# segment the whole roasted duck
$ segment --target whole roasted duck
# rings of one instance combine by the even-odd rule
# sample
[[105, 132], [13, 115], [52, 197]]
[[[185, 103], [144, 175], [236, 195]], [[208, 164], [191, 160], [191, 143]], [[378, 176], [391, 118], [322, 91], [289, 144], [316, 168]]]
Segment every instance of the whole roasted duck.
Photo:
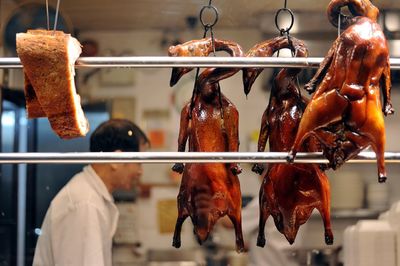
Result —
[[[328, 178], [317, 164], [269, 164], [264, 176], [259, 195], [260, 207], [259, 234], [258, 234], [257, 245], [263, 247], [265, 243], [265, 222], [271, 214], [277, 228], [287, 239], [290, 244], [294, 243], [299, 227], [307, 221], [314, 208], [318, 209], [323, 219], [325, 231], [325, 241], [328, 245], [333, 243], [333, 236], [330, 221], [330, 190]], [[258, 143], [258, 152], [264, 152], [266, 144], [269, 137], [270, 151], [276, 152], [288, 151], [292, 146], [302, 116], [308, 100], [302, 97], [297, 84], [297, 75], [301, 70], [297, 68], [287, 68], [280, 71], [273, 81], [269, 103], [263, 115]], [[296, 57], [304, 57], [308, 54], [307, 49], [302, 41], [295, 38], [277, 37], [257, 45], [248, 52], [246, 56], [272, 56], [275, 51], [284, 48], [291, 48]], [[252, 84], [262, 70], [249, 68], [244, 70], [243, 80], [246, 94], [250, 91]], [[311, 138], [306, 142], [304, 142], [301, 151], [318, 151], [318, 143], [315, 138]], [[254, 164], [252, 171], [262, 174], [264, 169], [260, 164]]]
[[[329, 19], [333, 25], [337, 26], [341, 7], [347, 6], [355, 17], [352, 18], [341, 16], [341, 28], [345, 29], [335, 42], [320, 66], [316, 74], [305, 87], [310, 92], [315, 92], [303, 115], [294, 143], [288, 156], [288, 161], [293, 161], [302, 144], [309, 136], [314, 135], [324, 144], [324, 152], [330, 162], [331, 167], [336, 168], [365, 148], [370, 145], [376, 154], [378, 167], [378, 180], [383, 183], [386, 179], [386, 173], [384, 160], [385, 132], [383, 114], [388, 115], [394, 112], [390, 98], [391, 83], [390, 78], [389, 53], [386, 39], [377, 21], [379, 11], [369, 0], [332, 0], [329, 5], [327, 11]], [[380, 100], [380, 86], [382, 86], [383, 102], [383, 109]]]
[[[239, 181], [237, 175], [241, 172], [241, 168], [236, 164], [214, 163], [199, 164], [195, 162], [184, 164], [175, 164], [173, 170], [183, 174], [179, 194], [177, 198], [178, 204], [178, 214], [173, 241], [173, 246], [179, 248], [181, 244], [180, 234], [182, 224], [189, 215], [192, 220], [195, 234], [200, 244], [207, 239], [216, 221], [223, 216], [228, 215], [234, 226], [236, 237], [236, 247], [239, 252], [243, 251], [244, 247], [241, 225], [241, 194]], [[220, 92], [219, 81], [231, 76], [241, 69], [222, 69], [210, 68], [202, 72], [197, 81], [193, 99], [182, 108], [178, 144], [178, 152], [184, 152], [187, 140], [189, 140], [188, 150], [194, 152], [223, 152], [228, 151], [237, 152], [239, 147], [238, 128], [238, 112], [235, 106]], [[206, 56], [213, 50], [211, 38], [186, 43], [170, 48], [169, 52], [170, 56]], [[233, 56], [244, 56], [241, 47], [237, 44], [229, 41], [215, 40], [216, 50], [226, 51]], [[183, 74], [192, 70], [187, 68], [175, 68], [172, 74], [171, 85], [175, 84]]]

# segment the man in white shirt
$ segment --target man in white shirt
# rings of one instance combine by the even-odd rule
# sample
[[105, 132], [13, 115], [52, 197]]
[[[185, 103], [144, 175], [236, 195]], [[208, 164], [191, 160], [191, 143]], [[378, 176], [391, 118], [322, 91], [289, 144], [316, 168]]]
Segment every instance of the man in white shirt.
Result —
[[[86, 166], [83, 171], [75, 175], [61, 190], [52, 201], [44, 220], [36, 247], [33, 266], [61, 266], [68, 265], [79, 266], [112, 266], [112, 239], [116, 230], [119, 214], [111, 194], [114, 190], [121, 189], [128, 190], [132, 189], [133, 183], [139, 179], [142, 173], [141, 163], [100, 163]], [[92, 134], [90, 140], [90, 152], [117, 152], [128, 151], [132, 152], [143, 151], [149, 144], [147, 137], [137, 126], [128, 120], [120, 119], [112, 119], [101, 124]]]
[[267, 242], [264, 248], [261, 248], [256, 245], [257, 241], [259, 221], [259, 201], [258, 197], [254, 197], [246, 206], [242, 211], [242, 229], [247, 241], [249, 257], [249, 266], [297, 266], [298, 264], [286, 255], [284, 251], [290, 249], [290, 245], [282, 234], [279, 233], [274, 224], [272, 217], [266, 221], [265, 229]]
[[[272, 217], [269, 217], [266, 222], [265, 228], [266, 238], [266, 245], [262, 248], [257, 246], [257, 239], [258, 235], [260, 210], [259, 209], [259, 196], [255, 196], [242, 210], [242, 229], [245, 241], [245, 245], [248, 253], [248, 266], [297, 266], [299, 265], [293, 258], [289, 257], [287, 251], [292, 250], [291, 246], [286, 239], [276, 228]], [[229, 219], [226, 218], [221, 220], [221, 225], [228, 229], [234, 227]], [[265, 171], [263, 175], [258, 176], [260, 182], [262, 182]], [[299, 232], [298, 238], [302, 234]]]

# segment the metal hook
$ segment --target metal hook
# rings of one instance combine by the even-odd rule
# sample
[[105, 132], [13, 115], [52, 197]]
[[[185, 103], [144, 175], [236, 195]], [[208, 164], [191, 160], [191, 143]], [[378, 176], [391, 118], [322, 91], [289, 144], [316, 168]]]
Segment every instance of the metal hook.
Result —
[[[282, 36], [283, 34], [284, 33], [290, 34], [289, 33], [289, 32], [292, 28], [294, 24], [294, 15], [292, 11], [290, 9], [286, 8], [282, 8], [278, 10], [275, 16], [275, 23], [276, 27], [280, 32]], [[289, 13], [291, 19], [290, 24], [287, 28], [283, 28], [279, 27], [278, 19], [279, 15], [281, 12], [285, 12]]]
[[[204, 30], [204, 34], [203, 38], [205, 38], [207, 32], [210, 31], [212, 43], [213, 52], [214, 56], [216, 56], [215, 51], [215, 41], [214, 37], [213, 28], [217, 22], [219, 18], [219, 14], [218, 9], [214, 6], [212, 4], [212, 0], [209, 0], [209, 5], [207, 6], [203, 6], [203, 8], [201, 10], [199, 15], [202, 26], [203, 24]], [[204, 11], [207, 9], [212, 9], [210, 10], [214, 11], [215, 17], [213, 22], [211, 23], [205, 23], [203, 17]]]
[[[283, 31], [281, 31], [280, 34], [281, 36], [285, 35], [288, 40], [288, 50], [289, 48], [291, 52], [291, 56], [294, 57], [295, 57], [296, 53], [295, 48], [294, 48], [292, 40], [290, 35], [289, 32]], [[280, 53], [280, 48], [277, 52], [277, 57], [279, 57]]]
[[[200, 18], [201, 24], [202, 24], [204, 28], [210, 28], [214, 26], [217, 22], [219, 18], [219, 13], [216, 7], [211, 5], [205, 6], [204, 5], [200, 12]], [[210, 10], [214, 11], [215, 17], [213, 22], [211, 23], [205, 23], [203, 19], [203, 14], [206, 9], [210, 9]], [[211, 1], [210, 2], [211, 4]]]
[[[213, 28], [217, 22], [219, 18], [219, 13], [216, 7], [212, 5], [212, 0], [209, 0], [209, 2], [208, 6], [203, 6], [199, 14], [200, 21], [204, 29], [203, 39], [204, 38], [205, 38], [207, 34], [208, 31], [210, 31], [211, 38], [213, 51], [213, 55], [216, 56], [215, 49], [215, 41], [214, 37]], [[191, 102], [190, 106], [189, 119], [193, 118], [192, 117], [192, 111], [194, 107], [194, 100], [198, 90], [198, 80], [200, 68], [197, 68], [195, 78], [194, 87], [192, 93]], [[213, 22], [211, 23], [205, 23], [203, 19], [203, 14], [206, 9], [210, 9], [215, 12], [215, 17]]]
[[[275, 17], [275, 23], [276, 27], [280, 33], [281, 36], [286, 35], [286, 36], [288, 39], [288, 41], [289, 47], [291, 51], [292, 57], [294, 57], [294, 50], [291, 39], [290, 38], [290, 33], [289, 33], [292, 28], [294, 24], [294, 16], [293, 12], [289, 9], [287, 7], [287, 0], [285, 0], [284, 3], [284, 7], [278, 10], [277, 11]], [[290, 25], [286, 28], [280, 27], [278, 22], [278, 18], [281, 12], [285, 12], [289, 13], [291, 21], [290, 20]], [[279, 51], [278, 49], [277, 56], [278, 58], [279, 56]]]

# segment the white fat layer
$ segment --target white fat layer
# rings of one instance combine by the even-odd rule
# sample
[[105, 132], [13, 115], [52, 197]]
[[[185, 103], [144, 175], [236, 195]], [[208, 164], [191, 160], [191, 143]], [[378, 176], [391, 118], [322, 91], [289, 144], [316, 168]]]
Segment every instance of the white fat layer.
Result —
[[79, 43], [75, 38], [71, 37], [69, 37], [68, 44], [68, 59], [71, 70], [71, 72], [75, 77], [75, 70], [74, 66], [75, 62], [79, 57], [82, 51]]
[[[75, 114], [78, 119], [79, 128], [82, 133], [86, 133], [88, 125], [88, 123], [81, 106], [81, 100], [80, 96], [76, 93], [76, 90], [74, 82], [74, 78], [70, 78], [70, 86], [73, 90], [75, 107]], [[70, 68], [71, 73], [75, 76], [75, 67], [74, 69], [75, 62], [79, 57], [82, 51], [81, 48], [80, 44], [75, 38], [71, 37], [70, 37], [68, 41], [68, 61]]]
[[82, 133], [86, 133], [87, 131], [88, 126], [88, 122], [81, 107], [81, 99], [79, 95], [77, 93], [75, 96], [75, 104], [77, 105], [75, 109], [76, 115], [77, 119], [78, 117], [78, 122], [79, 128]]

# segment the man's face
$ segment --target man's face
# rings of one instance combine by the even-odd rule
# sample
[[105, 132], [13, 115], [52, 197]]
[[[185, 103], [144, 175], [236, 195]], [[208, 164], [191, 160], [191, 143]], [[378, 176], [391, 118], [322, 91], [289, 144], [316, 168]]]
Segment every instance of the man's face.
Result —
[[[140, 163], [121, 163], [123, 164], [118, 164], [118, 168], [116, 174], [117, 178], [116, 183], [118, 189], [127, 190], [132, 190], [133, 187], [140, 182], [140, 177], [142, 176], [143, 172], [142, 164]], [[147, 151], [148, 147], [148, 145], [144, 143], [140, 145], [140, 152], [142, 152]]]
[[142, 175], [143, 171], [142, 164], [140, 163], [123, 163], [118, 166], [117, 175], [117, 183], [118, 189], [127, 190], [132, 190], [133, 186], [139, 183], [141, 175]]

